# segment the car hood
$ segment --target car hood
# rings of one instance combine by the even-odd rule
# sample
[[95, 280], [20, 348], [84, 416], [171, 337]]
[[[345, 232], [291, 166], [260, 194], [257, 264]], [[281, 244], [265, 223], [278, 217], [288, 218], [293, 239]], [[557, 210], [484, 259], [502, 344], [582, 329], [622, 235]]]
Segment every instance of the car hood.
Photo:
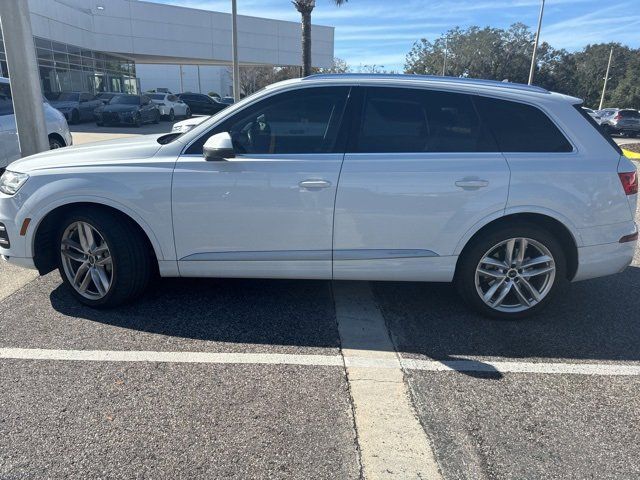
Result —
[[134, 111], [138, 109], [138, 105], [115, 104], [108, 104], [106, 105], [105, 105], [102, 111], [105, 112], [129, 112]]
[[50, 104], [55, 108], [59, 108], [57, 109], [64, 108], [72, 108], [77, 106], [77, 102], [71, 101], [51, 101]]
[[165, 134], [156, 135], [145, 135], [85, 144], [59, 149], [52, 150], [34, 155], [12, 162], [6, 169], [17, 172], [28, 173], [40, 170], [76, 167], [81, 166], [107, 166], [115, 164], [121, 165], [128, 160], [136, 161], [154, 156], [162, 146], [156, 140]]

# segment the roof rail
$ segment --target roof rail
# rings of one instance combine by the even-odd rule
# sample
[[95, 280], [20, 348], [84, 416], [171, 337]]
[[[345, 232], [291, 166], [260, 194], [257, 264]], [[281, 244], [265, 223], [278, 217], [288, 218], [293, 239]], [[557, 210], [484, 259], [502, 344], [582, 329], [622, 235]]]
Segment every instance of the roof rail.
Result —
[[340, 78], [363, 79], [383, 79], [404, 80], [408, 81], [415, 80], [421, 80], [436, 83], [443, 83], [468, 84], [494, 87], [543, 93], [551, 93], [542, 87], [537, 86], [493, 80], [428, 75], [406, 74], [377, 74], [355, 73], [346, 73], [344, 74], [316, 74], [305, 77], [301, 80], [330, 79]]

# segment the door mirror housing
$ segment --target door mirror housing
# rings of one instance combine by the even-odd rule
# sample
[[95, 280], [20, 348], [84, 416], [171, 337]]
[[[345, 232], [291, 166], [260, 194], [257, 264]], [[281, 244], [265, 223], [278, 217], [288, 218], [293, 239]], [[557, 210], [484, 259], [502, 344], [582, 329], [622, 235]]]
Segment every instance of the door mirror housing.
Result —
[[203, 155], [206, 161], [220, 161], [235, 157], [235, 154], [231, 137], [228, 132], [222, 132], [208, 138], [203, 147]]

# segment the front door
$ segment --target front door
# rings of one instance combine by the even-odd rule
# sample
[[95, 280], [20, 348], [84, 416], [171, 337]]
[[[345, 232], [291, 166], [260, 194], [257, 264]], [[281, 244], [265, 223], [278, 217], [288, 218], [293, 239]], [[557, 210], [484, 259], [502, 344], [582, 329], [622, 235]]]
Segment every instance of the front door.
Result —
[[463, 236], [479, 221], [504, 211], [508, 193], [509, 169], [492, 136], [479, 120], [471, 95], [416, 88], [373, 87], [364, 89], [360, 121], [354, 124], [342, 170], [336, 202], [334, 255], [334, 279], [408, 280], [451, 281], [456, 263], [456, 249]]
[[[276, 278], [331, 278], [331, 257], [334, 204], [338, 178], [343, 158], [343, 148], [338, 145], [337, 137], [349, 89], [345, 87], [323, 87], [292, 90], [275, 94], [250, 105], [222, 121], [188, 147], [177, 161], [173, 183], [173, 214], [176, 250], [181, 276], [241, 276]], [[202, 146], [208, 137], [219, 132], [230, 132], [237, 157], [219, 161], [206, 161], [202, 154]]]

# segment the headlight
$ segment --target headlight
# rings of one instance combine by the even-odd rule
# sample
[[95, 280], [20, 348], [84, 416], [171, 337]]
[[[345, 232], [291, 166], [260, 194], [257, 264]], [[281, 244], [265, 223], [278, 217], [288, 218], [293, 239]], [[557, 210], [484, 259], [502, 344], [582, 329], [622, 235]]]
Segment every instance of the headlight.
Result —
[[172, 128], [171, 133], [184, 133], [188, 131], [194, 127], [194, 125], [174, 125]]
[[14, 195], [24, 184], [28, 180], [29, 176], [27, 174], [21, 173], [12, 172], [7, 170], [0, 178], [0, 192], [9, 195]]

